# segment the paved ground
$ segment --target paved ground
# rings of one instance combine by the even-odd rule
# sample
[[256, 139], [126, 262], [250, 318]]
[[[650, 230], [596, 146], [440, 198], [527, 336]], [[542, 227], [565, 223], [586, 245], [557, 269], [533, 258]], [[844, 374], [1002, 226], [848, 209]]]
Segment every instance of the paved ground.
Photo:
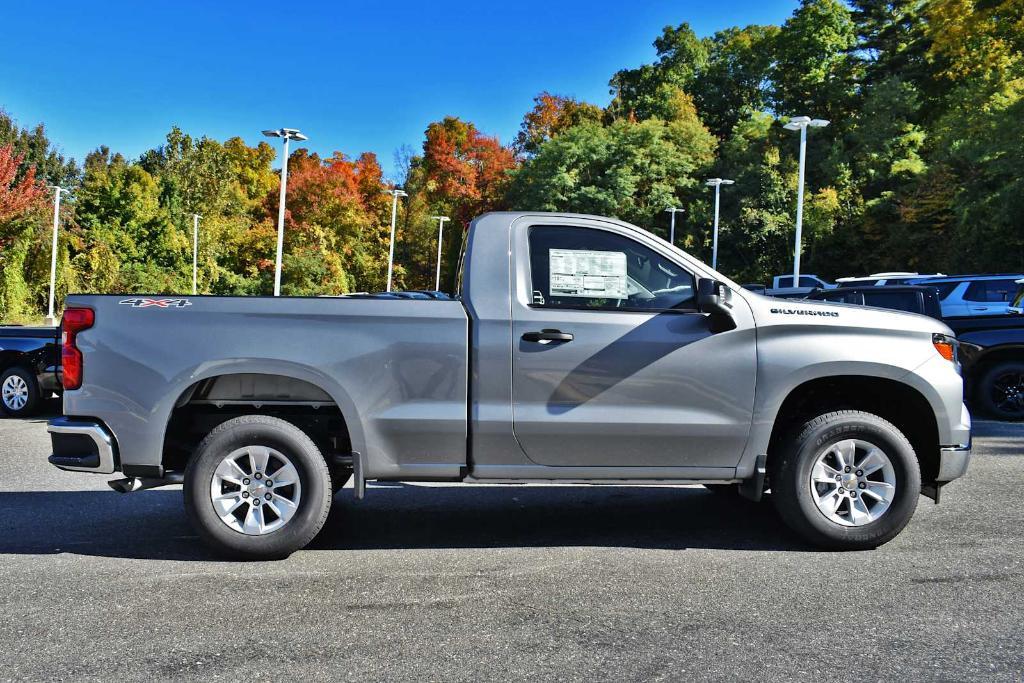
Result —
[[364, 503], [342, 491], [326, 528], [313, 547], [283, 562], [242, 564], [217, 561], [201, 547], [183, 518], [180, 490], [163, 489], [122, 496], [107, 490], [104, 476], [59, 473], [44, 463], [49, 447], [42, 421], [0, 420], [0, 679], [281, 679], [556, 680], [802, 679], [1021, 679], [1024, 674], [1024, 506], [1024, 425], [978, 424], [975, 460], [967, 478], [946, 488], [940, 507], [922, 498], [916, 517], [901, 537], [875, 552], [832, 554], [812, 551], [783, 530], [770, 506], [728, 501], [697, 488], [388, 486], [371, 488]]

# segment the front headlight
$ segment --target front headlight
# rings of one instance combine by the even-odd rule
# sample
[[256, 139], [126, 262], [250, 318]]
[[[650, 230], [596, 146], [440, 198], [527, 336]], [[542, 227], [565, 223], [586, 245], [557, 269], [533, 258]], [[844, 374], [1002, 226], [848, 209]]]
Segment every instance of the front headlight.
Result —
[[935, 333], [932, 337], [933, 347], [940, 356], [954, 364], [958, 372], [960, 371], [959, 352], [959, 343], [955, 337], [939, 333]]

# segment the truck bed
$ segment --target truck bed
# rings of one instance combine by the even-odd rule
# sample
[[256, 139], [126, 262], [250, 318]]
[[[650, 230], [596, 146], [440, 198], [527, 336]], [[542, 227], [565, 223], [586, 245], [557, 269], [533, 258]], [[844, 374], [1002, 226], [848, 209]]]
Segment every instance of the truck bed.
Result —
[[[326, 297], [243, 297], [147, 295], [71, 295], [66, 306], [92, 308], [96, 317], [92, 327], [79, 333], [76, 341], [83, 354], [83, 389], [64, 392], [66, 416], [102, 415], [117, 438], [121, 465], [159, 462], [166, 445], [159, 440], [173, 412], [195, 399], [205, 410], [231, 412], [240, 403], [278, 403], [330, 415], [332, 407], [351, 418], [343, 428], [351, 447], [377, 470], [366, 474], [382, 478], [412, 471], [439, 478], [457, 476], [466, 463], [468, 340], [468, 318], [460, 301]], [[320, 392], [302, 392], [301, 385], [320, 387]], [[209, 381], [225, 378], [213, 387]]]

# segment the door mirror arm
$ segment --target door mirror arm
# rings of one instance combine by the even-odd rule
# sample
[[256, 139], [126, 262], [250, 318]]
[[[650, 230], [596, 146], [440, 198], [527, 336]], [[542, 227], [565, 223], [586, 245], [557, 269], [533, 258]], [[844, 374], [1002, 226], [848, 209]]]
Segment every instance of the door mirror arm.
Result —
[[713, 333], [728, 331], [736, 328], [736, 324], [732, 314], [732, 291], [726, 284], [720, 281], [708, 278], [699, 278], [697, 284], [697, 305], [698, 311], [709, 315], [710, 328]]

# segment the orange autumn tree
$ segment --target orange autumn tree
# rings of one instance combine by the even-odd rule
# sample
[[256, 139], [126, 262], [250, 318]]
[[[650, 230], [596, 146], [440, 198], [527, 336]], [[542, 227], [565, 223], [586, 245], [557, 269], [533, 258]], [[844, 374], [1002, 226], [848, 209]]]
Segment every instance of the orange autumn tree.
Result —
[[585, 122], [600, 123], [603, 117], [603, 110], [598, 106], [570, 97], [552, 94], [545, 91], [534, 97], [534, 107], [525, 114], [515, 141], [515, 149], [521, 153], [531, 155], [536, 153], [544, 143], [567, 129]]
[[505, 193], [510, 179], [509, 172], [517, 166], [516, 154], [501, 144], [497, 138], [482, 134], [473, 124], [454, 117], [447, 117], [440, 122], [431, 123], [426, 130], [421, 166], [423, 173], [423, 184], [428, 201], [435, 211], [442, 211], [450, 216], [455, 225], [465, 228], [472, 218], [484, 212], [503, 208]]
[[45, 185], [36, 178], [35, 166], [29, 166], [19, 179], [19, 169], [24, 159], [23, 155], [15, 154], [12, 145], [0, 146], [0, 320], [17, 320], [30, 314], [29, 303], [32, 296], [32, 290], [25, 278], [25, 269], [31, 247], [41, 241], [33, 237], [33, 229], [39, 226], [38, 212], [44, 201]]
[[[380, 261], [386, 258], [386, 243], [382, 248], [380, 236], [380, 218], [386, 200], [380, 166], [374, 154], [364, 153], [355, 162], [339, 151], [327, 159], [299, 148], [289, 158], [289, 176], [285, 220], [285, 248], [283, 258], [282, 291], [287, 294], [334, 294], [379, 288]], [[275, 189], [268, 194], [266, 205], [268, 219], [276, 215], [279, 195]], [[273, 268], [273, 262], [267, 262], [264, 267]]]

